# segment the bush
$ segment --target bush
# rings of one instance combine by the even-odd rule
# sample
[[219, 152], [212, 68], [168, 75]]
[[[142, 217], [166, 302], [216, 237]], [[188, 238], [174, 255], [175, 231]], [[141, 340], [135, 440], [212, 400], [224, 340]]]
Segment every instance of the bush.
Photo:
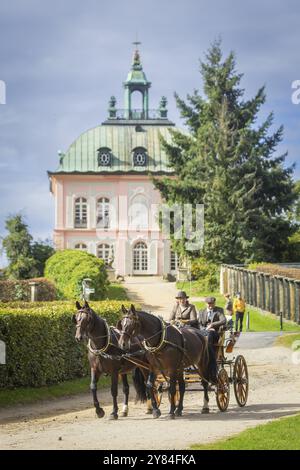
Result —
[[216, 290], [219, 286], [219, 278], [220, 270], [219, 266], [213, 263], [209, 262], [204, 258], [200, 257], [192, 261], [191, 272], [192, 280], [197, 280], [199, 285], [200, 290], [208, 291], [212, 291]]
[[42, 301], [52, 301], [57, 299], [57, 292], [54, 284], [47, 279], [43, 278], [34, 278], [34, 279], [14, 281], [16, 280], [8, 280], [0, 281], [0, 302], [9, 302], [17, 300], [22, 301], [30, 301], [31, 297], [31, 291], [30, 282], [34, 281], [38, 284], [37, 289], [37, 300]]
[[293, 279], [299, 280], [300, 278], [300, 270], [299, 268], [287, 267], [269, 263], [260, 263], [255, 265], [253, 264], [249, 265], [248, 269], [253, 269], [259, 272], [272, 275], [273, 276], [280, 276]]
[[[72, 321], [72, 315], [77, 311], [73, 302], [31, 303], [27, 304], [27, 309], [24, 303], [18, 302], [16, 303], [0, 303], [0, 339], [6, 343], [6, 365], [0, 366], [0, 388], [9, 388], [23, 386], [38, 387], [57, 383], [67, 380], [85, 376], [89, 373], [89, 369], [87, 357], [87, 350], [84, 344], [78, 344], [75, 340], [75, 327]], [[106, 318], [109, 324], [115, 324], [121, 315], [121, 305], [130, 306], [130, 302], [114, 301], [103, 301], [99, 302], [90, 302], [90, 306], [102, 317]]]
[[95, 289], [95, 293], [92, 298], [95, 300], [99, 300], [105, 297], [109, 283], [104, 263], [104, 261], [89, 253], [78, 250], [63, 250], [57, 252], [47, 260], [45, 270], [45, 277], [54, 282], [58, 291], [59, 298], [64, 299], [77, 299], [81, 296], [82, 288], [82, 282], [84, 278], [90, 278]]

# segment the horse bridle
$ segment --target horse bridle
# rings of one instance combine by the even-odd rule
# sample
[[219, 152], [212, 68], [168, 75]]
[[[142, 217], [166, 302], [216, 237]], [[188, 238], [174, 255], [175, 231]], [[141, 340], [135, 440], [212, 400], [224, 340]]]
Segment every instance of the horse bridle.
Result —
[[[158, 352], [163, 346], [166, 343], [168, 343], [165, 338], [166, 336], [166, 330], [167, 328], [165, 324], [162, 319], [159, 318], [161, 325], [161, 338], [159, 344], [156, 346], [152, 347], [147, 344], [147, 340], [148, 341], [157, 335], [159, 333], [156, 333], [150, 337], [146, 338], [141, 342], [145, 350], [146, 350], [152, 353]], [[125, 315], [122, 319], [128, 319], [134, 322], [134, 326], [131, 332], [132, 333], [129, 333], [123, 330], [120, 332], [130, 338], [138, 335], [140, 328], [140, 321], [136, 315], [133, 317], [129, 315]]]
[[[102, 348], [98, 349], [93, 349], [91, 345], [91, 341], [90, 337], [88, 340], [88, 344], [87, 346], [90, 352], [95, 355], [100, 355], [106, 352], [109, 346], [112, 345], [111, 340], [111, 330], [107, 322], [103, 317], [102, 319], [105, 325], [106, 330], [106, 334], [104, 335], [99, 336], [95, 337], [95, 339], [102, 338], [107, 338], [106, 344]], [[81, 309], [77, 312], [83, 313], [89, 316], [89, 312], [83, 309]], [[93, 323], [92, 327], [93, 327], [95, 323], [94, 319], [93, 318]], [[77, 328], [81, 325], [76, 324], [76, 328]], [[89, 325], [89, 331], [91, 327]]]

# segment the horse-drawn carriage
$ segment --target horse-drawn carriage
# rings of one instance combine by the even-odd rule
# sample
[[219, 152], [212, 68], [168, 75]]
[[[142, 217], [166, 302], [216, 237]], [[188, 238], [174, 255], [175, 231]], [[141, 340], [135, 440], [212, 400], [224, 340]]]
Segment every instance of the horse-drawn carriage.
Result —
[[226, 339], [224, 330], [221, 335], [215, 351], [217, 359], [217, 372], [210, 367], [216, 362], [205, 337], [200, 330], [193, 328], [177, 328], [154, 315], [143, 311], [137, 311], [132, 304], [129, 310], [122, 306], [124, 315], [117, 328], [110, 326], [90, 308], [86, 301], [83, 306], [76, 302], [77, 313], [72, 316], [76, 327], [75, 337], [80, 342], [85, 336], [88, 340], [89, 361], [91, 368], [91, 389], [96, 413], [99, 418], [104, 417], [104, 411], [100, 406], [97, 396], [97, 381], [103, 373], [111, 375], [112, 383], [113, 410], [109, 419], [118, 419], [117, 393], [118, 389], [118, 376], [121, 375], [123, 383], [124, 402], [122, 416], [128, 416], [129, 385], [127, 379], [127, 373], [134, 370], [134, 383], [138, 398], [143, 402], [147, 397], [151, 402], [151, 411], [155, 419], [162, 415], [159, 409], [164, 391], [168, 390], [170, 405], [169, 418], [182, 415], [185, 390], [202, 390], [204, 401], [202, 412], [209, 412], [209, 391], [215, 391], [218, 408], [223, 412], [228, 408], [230, 395], [230, 384], [233, 384], [235, 397], [239, 406], [245, 406], [248, 395], [248, 373], [246, 361], [243, 356], [229, 358], [225, 355], [232, 352], [232, 345], [236, 339], [233, 333]]
[[[229, 406], [230, 396], [230, 385], [233, 385], [234, 394], [238, 406], [243, 407], [246, 405], [248, 396], [249, 386], [249, 381], [247, 364], [243, 355], [229, 357], [226, 355], [232, 353], [234, 345], [238, 338], [238, 334], [230, 331], [230, 336], [226, 338], [226, 329], [220, 336], [219, 342], [215, 346], [216, 350], [218, 371], [216, 385], [209, 385], [209, 392], [215, 392], [217, 405], [220, 411], [225, 412]], [[192, 392], [197, 391], [204, 391], [198, 371], [193, 367], [189, 367], [184, 370], [184, 378], [186, 390]], [[157, 403], [161, 404], [163, 393], [169, 389], [169, 384], [165, 377], [161, 374], [156, 377], [155, 388], [155, 392]], [[175, 399], [178, 404], [179, 392], [177, 385], [176, 395]]]

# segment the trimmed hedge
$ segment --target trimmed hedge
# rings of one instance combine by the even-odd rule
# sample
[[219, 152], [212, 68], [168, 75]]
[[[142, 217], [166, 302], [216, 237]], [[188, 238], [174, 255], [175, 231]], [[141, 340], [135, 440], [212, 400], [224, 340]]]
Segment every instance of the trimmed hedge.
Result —
[[[38, 387], [57, 383], [67, 380], [85, 376], [89, 373], [86, 345], [75, 342], [75, 327], [72, 321], [72, 315], [77, 312], [74, 302], [55, 302], [51, 303], [29, 303], [26, 308], [21, 302], [17, 309], [15, 303], [7, 304], [0, 304], [0, 339], [6, 343], [6, 365], [0, 365], [0, 388], [10, 388], [22, 386]], [[91, 307], [110, 324], [114, 325], [121, 316], [121, 305], [130, 306], [130, 302], [122, 301], [103, 301], [99, 302], [90, 302]]]
[[104, 262], [103, 260], [98, 258], [94, 255], [80, 250], [67, 250], [58, 251], [47, 260], [45, 270], [45, 277], [51, 280], [55, 285], [58, 291], [59, 298], [64, 299], [77, 299], [81, 297], [82, 289], [82, 282], [84, 278], [90, 278], [95, 291], [92, 297], [95, 300], [100, 300], [104, 298], [109, 284]]
[[53, 301], [57, 299], [57, 291], [55, 286], [52, 282], [45, 278], [33, 278], [35, 279], [21, 280], [6, 280], [0, 281], [0, 302], [23, 301], [30, 301], [31, 297], [31, 291], [30, 282], [34, 281], [38, 283], [37, 290], [37, 299], [40, 301]]
[[248, 269], [252, 269], [262, 273], [269, 274], [275, 276], [280, 276], [293, 279], [299, 280], [300, 278], [300, 269], [298, 268], [280, 266], [280, 265], [268, 263], [253, 263], [248, 266]]

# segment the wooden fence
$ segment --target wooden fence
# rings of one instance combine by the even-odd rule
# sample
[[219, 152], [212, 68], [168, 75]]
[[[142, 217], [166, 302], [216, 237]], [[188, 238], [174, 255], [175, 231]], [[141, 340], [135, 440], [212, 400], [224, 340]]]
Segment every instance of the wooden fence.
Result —
[[276, 275], [272, 275], [252, 270], [247, 269], [242, 266], [236, 265], [222, 265], [220, 276], [220, 291], [224, 294], [227, 292], [232, 294], [237, 292], [241, 293], [246, 302], [252, 306], [257, 307], [275, 314], [279, 316], [281, 312], [284, 318], [300, 324], [300, 279], [298, 280]]

